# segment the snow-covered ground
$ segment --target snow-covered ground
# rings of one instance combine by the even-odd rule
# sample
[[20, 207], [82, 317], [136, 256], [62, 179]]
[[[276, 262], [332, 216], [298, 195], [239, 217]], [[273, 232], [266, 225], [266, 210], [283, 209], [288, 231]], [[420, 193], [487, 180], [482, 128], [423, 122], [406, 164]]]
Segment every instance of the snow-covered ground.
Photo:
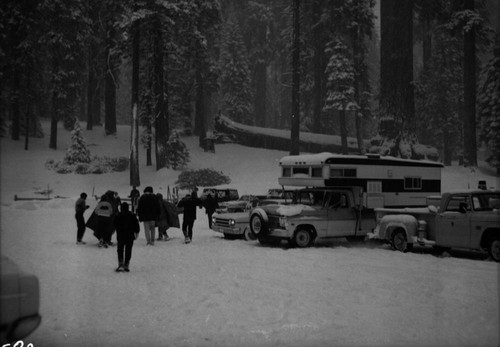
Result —
[[[37, 274], [40, 280], [42, 325], [24, 341], [37, 347], [66, 346], [414, 346], [498, 346], [500, 327], [500, 266], [481, 253], [453, 252], [451, 257], [439, 258], [422, 248], [406, 254], [391, 251], [387, 245], [365, 244], [354, 246], [341, 239], [305, 249], [288, 249], [284, 247], [263, 247], [258, 242], [228, 241], [209, 229], [205, 212], [199, 209], [192, 243], [185, 246], [180, 229], [170, 229], [171, 242], [157, 242], [154, 247], [146, 246], [143, 231], [134, 246], [130, 273], [115, 273], [117, 248], [99, 249], [89, 229], [84, 238], [88, 243], [84, 246], [75, 246], [76, 228], [73, 203], [81, 192], [101, 194], [108, 189], [117, 190], [123, 198], [130, 192], [128, 172], [98, 175], [57, 174], [44, 168], [47, 158], [61, 160], [69, 143], [70, 134], [60, 129], [58, 151], [48, 149], [48, 139], [30, 139], [30, 150], [24, 151], [24, 142], [1, 138], [1, 253], [11, 258], [25, 270]], [[189, 168], [214, 168], [231, 177], [233, 186], [241, 193], [264, 194], [270, 187], [277, 187], [278, 162], [287, 152], [249, 148], [232, 144], [216, 145], [216, 153], [206, 153], [196, 146], [197, 138], [183, 138], [192, 153]], [[93, 155], [128, 156], [130, 127], [121, 126], [116, 137], [106, 137], [100, 127], [83, 133]], [[499, 180], [484, 164], [475, 172], [456, 166], [443, 169], [442, 191], [477, 186], [477, 180], [486, 180], [489, 187], [500, 187]], [[145, 154], [141, 152], [141, 189], [147, 185], [164, 194], [173, 187], [179, 172], [145, 166]], [[43, 201], [14, 201], [14, 196], [25, 197], [41, 196], [35, 192], [52, 189], [51, 196], [64, 197]], [[86, 214], [86, 219], [97, 202], [89, 197], [90, 210]]]

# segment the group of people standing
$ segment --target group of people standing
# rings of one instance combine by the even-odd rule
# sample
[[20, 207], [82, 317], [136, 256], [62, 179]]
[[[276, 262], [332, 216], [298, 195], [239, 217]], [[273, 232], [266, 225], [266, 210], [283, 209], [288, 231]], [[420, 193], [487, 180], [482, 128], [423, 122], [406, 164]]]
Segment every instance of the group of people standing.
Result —
[[171, 240], [166, 231], [171, 227], [179, 227], [178, 210], [182, 209], [183, 217], [182, 229], [185, 239], [185, 243], [191, 243], [193, 236], [193, 226], [196, 219], [196, 208], [205, 207], [208, 216], [210, 229], [212, 216], [218, 206], [216, 200], [209, 195], [204, 201], [198, 198], [196, 189], [178, 202], [177, 206], [165, 199], [160, 193], [154, 194], [152, 186], [146, 186], [142, 195], [134, 186], [130, 194], [132, 208], [131, 212], [127, 202], [122, 202], [117, 193], [109, 190], [103, 195], [86, 223], [84, 219], [84, 211], [90, 207], [86, 203], [87, 194], [82, 192], [75, 205], [75, 216], [77, 223], [77, 245], [87, 244], [82, 240], [86, 227], [94, 230], [94, 235], [99, 241], [98, 246], [106, 248], [113, 244], [111, 240], [113, 233], [116, 232], [118, 260], [118, 272], [124, 271], [128, 272], [134, 240], [136, 240], [140, 231], [139, 221], [143, 223], [147, 245], [153, 246], [155, 242], [155, 229], [158, 228], [158, 240]]

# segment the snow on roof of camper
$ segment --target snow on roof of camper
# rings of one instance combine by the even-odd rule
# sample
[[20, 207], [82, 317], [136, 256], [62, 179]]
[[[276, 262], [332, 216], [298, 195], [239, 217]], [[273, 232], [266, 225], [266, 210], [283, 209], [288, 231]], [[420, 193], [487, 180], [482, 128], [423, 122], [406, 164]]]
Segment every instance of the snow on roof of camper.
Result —
[[381, 156], [377, 154], [357, 155], [346, 155], [323, 152], [324, 153], [296, 155], [292, 155], [281, 158], [280, 163], [281, 166], [294, 165], [318, 165], [340, 163], [338, 164], [365, 165], [383, 165], [408, 166], [444, 167], [442, 163], [426, 160], [417, 160], [405, 159], [388, 156]]

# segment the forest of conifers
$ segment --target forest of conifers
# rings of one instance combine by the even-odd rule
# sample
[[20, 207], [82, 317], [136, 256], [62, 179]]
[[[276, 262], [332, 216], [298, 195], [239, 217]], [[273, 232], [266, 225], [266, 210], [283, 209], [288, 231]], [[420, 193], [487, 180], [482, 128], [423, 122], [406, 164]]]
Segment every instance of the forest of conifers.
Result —
[[139, 143], [156, 153], [157, 167], [163, 167], [162, 154], [174, 129], [181, 129], [204, 138], [219, 113], [244, 124], [293, 130], [294, 121], [301, 131], [340, 135], [343, 141], [350, 137], [370, 140], [370, 146], [359, 145], [359, 153], [368, 151], [414, 158], [419, 144], [435, 147], [446, 165], [459, 158], [469, 165], [477, 165], [477, 148], [484, 144], [492, 155], [487, 159], [493, 167], [500, 168], [500, 5], [496, 0], [107, 0], [3, 0], [0, 5], [0, 115], [2, 134], [18, 141], [23, 135], [40, 136], [39, 119], [51, 119], [49, 146], [57, 149], [57, 129], [60, 122], [70, 131], [77, 120], [85, 121], [87, 131], [102, 125], [108, 135], [116, 132], [117, 123], [132, 124], [132, 143]]

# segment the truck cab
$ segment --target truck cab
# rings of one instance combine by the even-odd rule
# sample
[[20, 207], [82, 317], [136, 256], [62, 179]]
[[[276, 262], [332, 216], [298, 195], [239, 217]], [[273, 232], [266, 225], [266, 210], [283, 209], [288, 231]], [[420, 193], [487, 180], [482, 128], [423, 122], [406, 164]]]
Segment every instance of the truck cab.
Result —
[[268, 243], [279, 240], [288, 240], [294, 247], [308, 247], [317, 239], [324, 239], [342, 237], [353, 237], [364, 238], [367, 232], [375, 225], [374, 214], [364, 210], [361, 204], [362, 197], [361, 190], [356, 188], [309, 188], [296, 191], [292, 205], [273, 205], [258, 207], [250, 213], [250, 227], [261, 243]]
[[423, 246], [434, 246], [444, 248], [455, 248], [488, 251], [494, 261], [500, 261], [500, 190], [466, 190], [446, 193], [442, 194], [440, 207], [430, 206], [426, 208], [384, 209], [376, 209], [378, 223], [373, 234], [376, 237], [390, 242], [394, 249], [404, 252], [415, 244]]

